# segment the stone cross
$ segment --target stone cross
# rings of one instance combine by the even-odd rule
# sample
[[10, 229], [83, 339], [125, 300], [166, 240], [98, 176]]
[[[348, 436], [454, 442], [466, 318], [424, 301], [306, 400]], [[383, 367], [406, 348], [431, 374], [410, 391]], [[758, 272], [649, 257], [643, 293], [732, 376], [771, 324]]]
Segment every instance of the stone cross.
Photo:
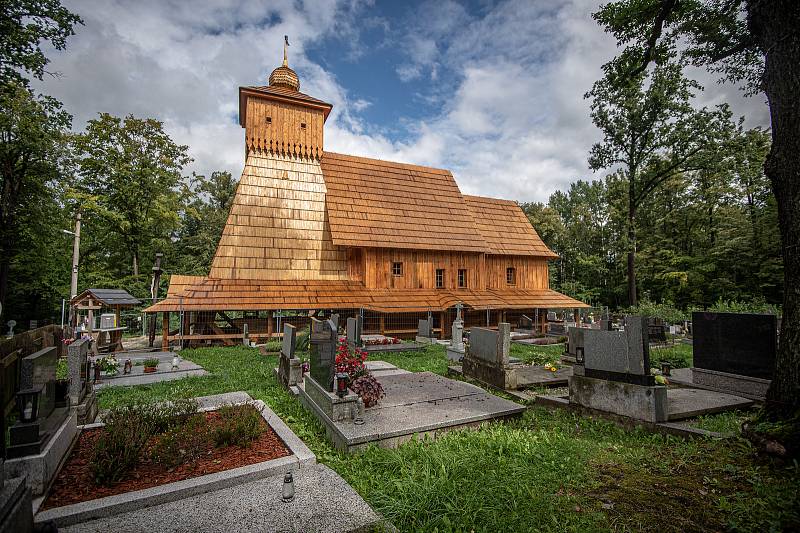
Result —
[[14, 334], [13, 329], [16, 325], [17, 324], [15, 320], [9, 320], [6, 325], [8, 326], [9, 330], [7, 334], [7, 337], [13, 337]]
[[296, 386], [301, 379], [301, 362], [299, 358], [295, 357], [296, 339], [296, 329], [292, 324], [284, 323], [282, 347], [280, 355], [278, 372], [280, 381], [287, 387]]
[[464, 351], [463, 334], [463, 329], [464, 323], [461, 317], [461, 313], [463, 306], [460, 302], [456, 306], [457, 315], [452, 327], [452, 336], [451, 347], [455, 350]]
[[460, 301], [455, 307], [457, 313], [455, 321], [462, 321], [462, 317], [461, 315], [463, 307], [463, 305]]

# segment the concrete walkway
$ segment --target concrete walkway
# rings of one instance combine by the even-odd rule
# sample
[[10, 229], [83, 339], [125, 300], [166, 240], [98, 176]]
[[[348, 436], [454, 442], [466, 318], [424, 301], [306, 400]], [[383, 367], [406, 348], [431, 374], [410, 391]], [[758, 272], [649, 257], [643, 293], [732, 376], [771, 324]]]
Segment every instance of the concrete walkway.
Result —
[[378, 516], [361, 497], [336, 473], [324, 465], [319, 464], [293, 472], [296, 494], [293, 502], [284, 503], [281, 498], [283, 475], [275, 476], [225, 489], [195, 496], [177, 501], [63, 528], [58, 531], [70, 533], [111, 532], [130, 533], [146, 531], [151, 532], [232, 533], [247, 532], [345, 532], [368, 527], [381, 521]]

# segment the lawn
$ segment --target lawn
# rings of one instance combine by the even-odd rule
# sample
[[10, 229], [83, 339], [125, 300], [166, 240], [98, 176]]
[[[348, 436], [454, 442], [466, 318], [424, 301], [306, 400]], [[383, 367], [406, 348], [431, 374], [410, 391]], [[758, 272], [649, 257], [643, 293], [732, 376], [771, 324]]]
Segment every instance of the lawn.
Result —
[[[434, 442], [411, 442], [396, 450], [370, 449], [358, 455], [343, 455], [328, 445], [322, 426], [277, 382], [273, 370], [277, 357], [260, 355], [256, 349], [233, 347], [183, 351], [183, 356], [204, 366], [212, 375], [131, 388], [107, 388], [99, 391], [101, 408], [138, 401], [196, 396], [241, 390], [265, 402], [285, 420], [323, 462], [338, 472], [380, 513], [403, 531], [696, 531], [707, 530], [774, 531], [800, 529], [798, 465], [785, 465], [756, 457], [748, 443], [742, 439], [689, 441], [621, 428], [607, 422], [535, 407], [511, 423], [487, 423], [479, 429], [448, 433]], [[442, 346], [432, 346], [421, 352], [403, 352], [379, 356], [384, 360], [413, 371], [446, 372], [447, 362]], [[564, 347], [514, 347], [514, 355], [528, 361], [553, 356]], [[739, 416], [716, 419], [710, 416], [702, 425], [729, 430]]]

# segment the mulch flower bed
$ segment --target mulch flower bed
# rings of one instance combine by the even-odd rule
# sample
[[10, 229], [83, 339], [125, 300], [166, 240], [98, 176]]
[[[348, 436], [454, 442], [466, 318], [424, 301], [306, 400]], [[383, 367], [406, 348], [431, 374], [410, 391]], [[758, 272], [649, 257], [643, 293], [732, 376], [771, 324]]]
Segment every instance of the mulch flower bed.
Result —
[[[124, 480], [107, 487], [96, 485], [92, 477], [90, 466], [90, 460], [96, 441], [104, 430], [100, 428], [82, 432], [66, 463], [57, 477], [42, 508], [49, 509], [114, 495], [148, 488], [257, 463], [290, 455], [291, 453], [275, 432], [262, 418], [260, 422], [265, 427], [263, 433], [251, 443], [250, 447], [241, 447], [234, 445], [218, 448], [210, 444], [208, 452], [198, 459], [172, 468], [167, 468], [152, 461], [148, 453], [144, 453], [140, 462]], [[207, 423], [213, 427], [219, 420], [219, 414], [213, 411], [204, 413]], [[153, 438], [149, 445], [153, 445], [157, 439]]]

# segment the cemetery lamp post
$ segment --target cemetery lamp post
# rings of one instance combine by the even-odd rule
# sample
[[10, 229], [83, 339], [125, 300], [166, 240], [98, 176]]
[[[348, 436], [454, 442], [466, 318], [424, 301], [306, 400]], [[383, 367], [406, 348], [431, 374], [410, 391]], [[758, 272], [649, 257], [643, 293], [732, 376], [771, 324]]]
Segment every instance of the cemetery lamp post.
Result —
[[81, 214], [79, 210], [76, 214], [75, 225], [75, 231], [73, 231], [62, 229], [62, 233], [74, 236], [73, 246], [72, 269], [71, 273], [70, 300], [69, 325], [72, 329], [75, 315], [74, 309], [71, 303], [72, 299], [77, 295], [78, 271], [80, 242], [81, 224]]

